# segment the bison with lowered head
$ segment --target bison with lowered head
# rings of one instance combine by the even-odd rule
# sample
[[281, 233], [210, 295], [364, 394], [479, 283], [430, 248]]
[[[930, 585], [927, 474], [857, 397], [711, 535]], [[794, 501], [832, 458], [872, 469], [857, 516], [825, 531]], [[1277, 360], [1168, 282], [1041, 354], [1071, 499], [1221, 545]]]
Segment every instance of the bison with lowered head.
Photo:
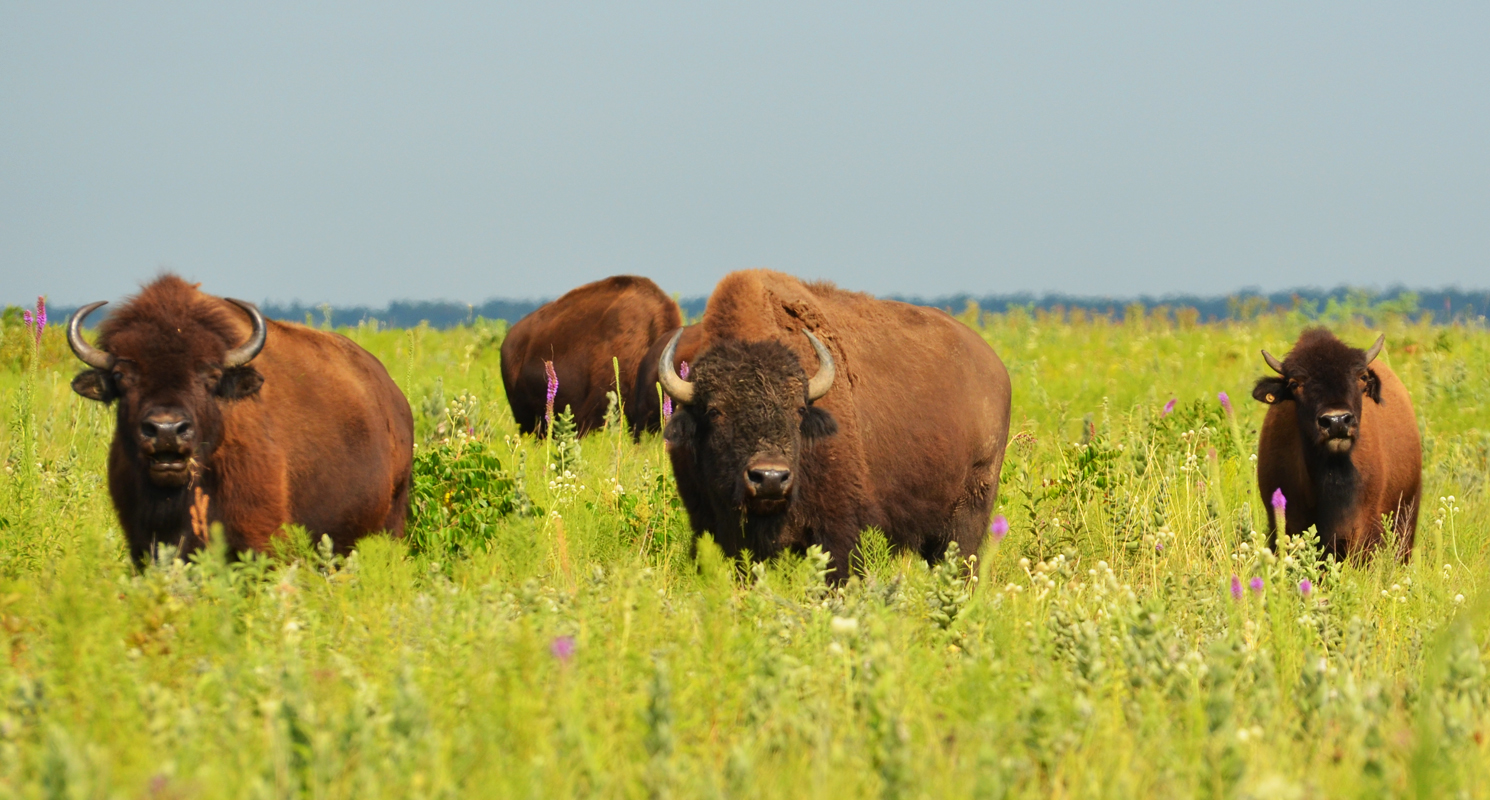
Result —
[[1271, 498], [1280, 488], [1287, 502], [1285, 511], [1287, 534], [1294, 535], [1316, 525], [1322, 548], [1338, 557], [1362, 554], [1380, 544], [1384, 535], [1382, 516], [1389, 513], [1397, 539], [1399, 559], [1410, 555], [1416, 528], [1421, 480], [1421, 444], [1411, 401], [1403, 384], [1387, 366], [1374, 362], [1384, 344], [1383, 334], [1368, 351], [1350, 347], [1324, 328], [1306, 330], [1283, 361], [1262, 350], [1263, 359], [1278, 375], [1259, 379], [1252, 396], [1269, 406], [1260, 436], [1258, 459], [1258, 487], [1269, 512], [1270, 538], [1277, 536], [1277, 521]]
[[[614, 276], [576, 288], [524, 317], [512, 327], [501, 345], [501, 371], [509, 404], [522, 433], [545, 435], [548, 380], [544, 361], [552, 362], [559, 383], [553, 405], [556, 414], [570, 406], [580, 436], [603, 425], [608, 403], [607, 392], [616, 391], [623, 400], [631, 399], [637, 366], [647, 349], [662, 333], [680, 327], [682, 317], [677, 304], [649, 279], [636, 276]], [[618, 361], [620, 384], [617, 388], [616, 367]]]
[[678, 488], [696, 533], [710, 531], [727, 554], [748, 550], [759, 557], [819, 545], [830, 554], [836, 580], [844, 580], [861, 531], [874, 525], [896, 546], [936, 561], [954, 540], [964, 555], [978, 551], [995, 500], [1008, 433], [1011, 392], [1007, 371], [991, 347], [978, 335], [943, 312], [844, 291], [825, 283], [804, 283], [786, 274], [754, 269], [725, 276], [710, 296], [702, 324], [706, 345], [686, 380], [674, 369], [677, 334], [661, 355], [657, 371], [665, 390], [679, 405], [664, 433]]
[[136, 564], [151, 558], [158, 543], [178, 546], [183, 554], [200, 547], [206, 526], [192, 521], [193, 505], [206, 498], [206, 523], [221, 523], [230, 549], [264, 551], [285, 523], [301, 524], [315, 536], [328, 535], [343, 552], [359, 537], [379, 530], [402, 536], [408, 508], [414, 427], [408, 402], [377, 359], [344, 336], [264, 319], [252, 304], [207, 295], [172, 274], [154, 281], [103, 321], [95, 347], [82, 338], [81, 323], [103, 301], [83, 307], [68, 321], [68, 340], [76, 356], [90, 367], [74, 378], [72, 389], [84, 398], [117, 405], [116, 431], [108, 460], [109, 490]]

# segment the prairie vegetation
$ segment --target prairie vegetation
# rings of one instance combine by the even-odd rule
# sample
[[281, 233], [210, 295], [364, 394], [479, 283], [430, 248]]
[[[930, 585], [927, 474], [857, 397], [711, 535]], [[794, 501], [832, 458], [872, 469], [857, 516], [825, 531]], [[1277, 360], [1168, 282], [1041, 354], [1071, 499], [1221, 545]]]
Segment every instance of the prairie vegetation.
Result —
[[659, 437], [636, 444], [617, 425], [579, 441], [521, 439], [503, 400], [496, 353], [505, 327], [480, 323], [448, 331], [341, 328], [383, 360], [415, 405], [419, 481], [409, 538], [372, 537], [345, 559], [292, 530], [272, 557], [163, 562], [138, 574], [129, 563], [103, 480], [113, 414], [69, 392], [76, 365], [54, 325], [33, 349], [27, 331], [8, 320], [0, 344], [5, 479], [0, 508], [0, 795], [20, 797], [1306, 797], [1486, 795], [1490, 780], [1485, 581], [1490, 524], [1485, 485], [1490, 466], [1490, 335], [1481, 327], [1435, 327], [1385, 308], [1370, 327], [1344, 313], [1329, 321], [1356, 347], [1386, 331], [1386, 359], [1412, 392], [1425, 441], [1424, 505], [1413, 559], [1321, 564], [1308, 540], [1268, 551], [1251, 458], [1265, 407], [1250, 398], [1263, 346], [1281, 356], [1310, 320], [1296, 311], [1204, 326], [1191, 315], [984, 314], [964, 313], [1004, 358], [1014, 382], [1014, 428], [998, 506], [1008, 534], [937, 568], [890, 551], [877, 531], [865, 533], [854, 580], [829, 588], [818, 552], [757, 565], [728, 563], [706, 542], [695, 555]]

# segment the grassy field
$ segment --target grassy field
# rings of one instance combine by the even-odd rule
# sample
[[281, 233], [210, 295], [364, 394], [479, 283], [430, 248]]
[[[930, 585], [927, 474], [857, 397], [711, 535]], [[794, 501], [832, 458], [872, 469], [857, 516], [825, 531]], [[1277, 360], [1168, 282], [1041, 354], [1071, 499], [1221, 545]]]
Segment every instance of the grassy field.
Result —
[[1266, 519], [1255, 489], [1252, 457], [1264, 408], [1249, 397], [1264, 347], [1281, 356], [1308, 321], [1297, 311], [1209, 325], [1163, 311], [1120, 319], [1044, 313], [977, 314], [964, 313], [1004, 358], [1014, 381], [1014, 431], [998, 505], [1011, 530], [976, 556], [975, 580], [888, 551], [878, 533], [865, 535], [859, 576], [840, 589], [825, 587], [818, 558], [787, 558], [754, 568], [727, 562], [707, 543], [695, 560], [659, 437], [636, 443], [615, 427], [563, 448], [518, 437], [501, 391], [497, 350], [504, 327], [484, 324], [448, 331], [340, 329], [380, 357], [415, 405], [421, 485], [416, 521], [406, 541], [376, 537], [342, 560], [293, 535], [273, 558], [166, 563], [139, 574], [129, 566], [103, 481], [112, 412], [72, 395], [67, 384], [78, 369], [54, 325], [33, 362], [25, 332], [11, 324], [0, 352], [5, 480], [0, 518], [0, 795], [19, 797], [1229, 797], [1484, 796], [1490, 793], [1485, 655], [1490, 511], [1485, 489], [1490, 448], [1490, 336], [1483, 328], [1435, 327], [1384, 311], [1374, 329], [1336, 314], [1336, 331], [1360, 347], [1385, 330], [1388, 361], [1412, 391], [1425, 441], [1425, 501], [1413, 560], [1321, 565], [1306, 541], [1275, 555], [1259, 545]]

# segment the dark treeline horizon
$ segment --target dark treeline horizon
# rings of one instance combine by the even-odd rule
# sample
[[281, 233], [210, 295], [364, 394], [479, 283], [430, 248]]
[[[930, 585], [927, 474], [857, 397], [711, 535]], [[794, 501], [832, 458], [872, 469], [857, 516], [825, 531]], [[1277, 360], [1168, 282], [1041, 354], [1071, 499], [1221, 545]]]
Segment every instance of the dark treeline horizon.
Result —
[[[891, 295], [887, 298], [961, 313], [972, 301], [984, 312], [1002, 313], [1017, 308], [1032, 310], [1076, 309], [1121, 320], [1131, 306], [1140, 305], [1146, 313], [1160, 307], [1196, 310], [1199, 322], [1247, 319], [1270, 311], [1299, 309], [1312, 318], [1334, 309], [1370, 317], [1374, 308], [1418, 316], [1429, 312], [1434, 323], [1481, 321], [1490, 307], [1490, 290], [1435, 289], [1410, 289], [1399, 286], [1383, 291], [1344, 286], [1331, 289], [1305, 288], [1266, 293], [1250, 289], [1224, 295], [1144, 295], [1125, 297], [1095, 297], [1061, 293], [959, 294], [929, 298]], [[258, 307], [271, 319], [326, 325], [354, 325], [374, 320], [384, 327], [409, 328], [425, 323], [439, 330], [482, 320], [515, 322], [552, 299], [534, 300], [495, 298], [477, 304], [449, 301], [394, 301], [383, 307], [273, 302], [266, 301]], [[679, 298], [678, 303], [691, 322], [702, 315], [707, 297]], [[76, 307], [51, 308], [50, 322], [61, 325]], [[88, 322], [95, 324], [104, 317], [100, 313]]]

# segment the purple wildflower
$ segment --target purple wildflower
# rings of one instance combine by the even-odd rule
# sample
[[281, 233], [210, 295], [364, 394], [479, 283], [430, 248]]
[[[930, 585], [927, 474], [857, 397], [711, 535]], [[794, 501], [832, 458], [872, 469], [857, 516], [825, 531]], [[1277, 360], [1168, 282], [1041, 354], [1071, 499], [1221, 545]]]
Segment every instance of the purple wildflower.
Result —
[[558, 378], [552, 361], [544, 360], [544, 367], [547, 378], [546, 401], [546, 410], [545, 417], [548, 428], [552, 427], [554, 412], [554, 403], [558, 389]]
[[567, 664], [572, 658], [576, 649], [576, 643], [573, 636], [565, 635], [554, 637], [550, 646], [550, 651], [553, 656], [563, 664]]
[[40, 344], [43, 332], [48, 320], [46, 306], [44, 297], [38, 296], [35, 314], [28, 310], [23, 311], [23, 321], [27, 327], [33, 329], [36, 343]]
[[1010, 527], [1007, 518], [1003, 515], [996, 515], [993, 519], [989, 527], [989, 531], [996, 543], [1001, 541], [1007, 534]]
[[1232, 415], [1234, 412], [1228, 395], [1224, 390], [1218, 393], [1218, 398], [1223, 408], [1228, 415]]
[[1230, 587], [1232, 596], [1236, 600], [1240, 600], [1243, 595], [1243, 589], [1241, 580], [1237, 575], [1233, 574], [1231, 577], [1231, 582]]
[[1249, 587], [1255, 595], [1261, 595], [1264, 587], [1264, 580], [1259, 576], [1254, 576], [1249, 582]]
[[669, 420], [673, 412], [673, 405], [671, 396], [664, 394], [662, 409], [664, 420]]
[[1301, 594], [1306, 597], [1310, 595], [1312, 591], [1312, 582], [1307, 577], [1299, 582], [1299, 590]]
[[690, 372], [690, 364], [686, 361], [680, 362], [678, 373], [680, 377], [686, 380], [689, 376]]
[[1162, 553], [1164, 549], [1164, 546], [1162, 542], [1155, 542], [1155, 549], [1156, 553]]
[[1271, 503], [1274, 510], [1281, 513], [1285, 512], [1287, 503], [1286, 498], [1281, 489], [1277, 488], [1273, 494], [1271, 499]]
[[1171, 413], [1172, 413], [1175, 407], [1177, 400], [1176, 398], [1171, 398], [1163, 407], [1161, 416], [1166, 416]]

